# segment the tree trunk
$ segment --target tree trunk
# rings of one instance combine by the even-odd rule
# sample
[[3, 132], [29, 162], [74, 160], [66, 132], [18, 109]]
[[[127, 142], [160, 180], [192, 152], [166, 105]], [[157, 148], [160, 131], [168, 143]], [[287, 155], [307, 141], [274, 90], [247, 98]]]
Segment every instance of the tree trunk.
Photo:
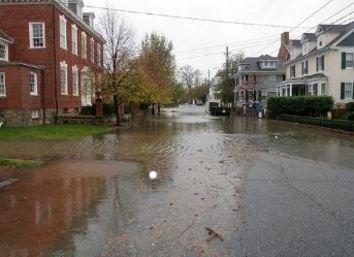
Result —
[[155, 115], [155, 103], [152, 104], [152, 110], [151, 108], [152, 115]]
[[161, 111], [161, 105], [159, 101], [157, 105], [158, 105], [157, 109], [158, 107], [158, 115], [160, 115]]
[[113, 97], [115, 110], [116, 122], [116, 124], [118, 127], [121, 123], [121, 119], [120, 106], [121, 105], [118, 100], [118, 97], [116, 96]]

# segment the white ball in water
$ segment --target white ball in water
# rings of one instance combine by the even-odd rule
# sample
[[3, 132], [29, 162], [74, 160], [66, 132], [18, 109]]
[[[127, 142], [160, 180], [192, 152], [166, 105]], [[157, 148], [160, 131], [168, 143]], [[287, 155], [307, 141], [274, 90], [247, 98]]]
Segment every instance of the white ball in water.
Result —
[[275, 136], [275, 139], [278, 139], [278, 136]]
[[150, 171], [149, 176], [150, 180], [154, 180], [157, 179], [158, 174], [157, 173], [156, 171]]

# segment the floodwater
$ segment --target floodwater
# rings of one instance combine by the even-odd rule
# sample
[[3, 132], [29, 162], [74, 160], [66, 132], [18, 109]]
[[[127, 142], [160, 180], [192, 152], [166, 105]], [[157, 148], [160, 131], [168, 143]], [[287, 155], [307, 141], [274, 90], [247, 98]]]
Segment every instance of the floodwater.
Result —
[[[350, 134], [335, 133], [328, 130], [285, 122], [238, 117], [212, 117], [206, 114], [203, 107], [183, 107], [164, 111], [160, 117], [148, 116], [140, 126], [74, 141], [64, 142], [0, 142], [0, 156], [48, 161], [48, 165], [41, 169], [16, 171], [0, 168], [0, 177], [12, 180], [13, 184], [0, 188], [0, 257], [26, 257], [49, 256], [61, 257], [128, 256], [233, 256], [235, 244], [231, 240], [243, 224], [241, 201], [243, 179], [261, 156], [280, 156], [304, 159], [328, 165], [354, 169], [354, 137]], [[149, 171], [157, 171], [157, 180], [149, 180]], [[208, 229], [212, 229], [218, 236], [208, 235]]]

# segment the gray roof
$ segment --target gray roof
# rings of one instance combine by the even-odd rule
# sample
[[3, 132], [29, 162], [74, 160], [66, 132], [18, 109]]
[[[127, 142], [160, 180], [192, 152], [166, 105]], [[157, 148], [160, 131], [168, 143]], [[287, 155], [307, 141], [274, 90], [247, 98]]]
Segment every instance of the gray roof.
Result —
[[247, 68], [242, 71], [243, 72], [250, 72], [269, 71], [275, 71], [278, 69], [278, 65], [276, 65], [276, 67], [272, 69], [273, 68], [265, 69], [261, 69], [260, 64], [261, 61], [277, 61], [279, 60], [275, 57], [274, 57], [267, 55], [262, 55], [258, 57], [248, 57], [243, 60], [240, 64], [241, 65], [247, 65]]
[[[354, 21], [350, 23], [345, 25], [319, 25], [319, 27], [322, 26], [334, 26], [335, 30], [332, 30], [340, 34], [328, 44], [325, 46], [319, 49], [316, 48], [307, 54], [305, 55], [300, 55], [294, 59], [289, 61], [284, 64], [286, 65], [290, 65], [302, 60], [316, 56], [322, 54], [327, 51], [331, 49], [334, 44], [354, 28]], [[332, 28], [330, 27], [329, 27], [327, 28]]]
[[318, 34], [319, 33], [323, 31], [330, 31], [337, 32], [341, 33], [341, 32], [345, 31], [348, 25], [342, 25], [326, 24], [320, 24], [317, 29]]
[[303, 41], [315, 41], [316, 39], [316, 34], [314, 33], [303, 33], [302, 38]]
[[290, 45], [293, 46], [297, 47], [301, 47], [301, 40], [290, 40]]

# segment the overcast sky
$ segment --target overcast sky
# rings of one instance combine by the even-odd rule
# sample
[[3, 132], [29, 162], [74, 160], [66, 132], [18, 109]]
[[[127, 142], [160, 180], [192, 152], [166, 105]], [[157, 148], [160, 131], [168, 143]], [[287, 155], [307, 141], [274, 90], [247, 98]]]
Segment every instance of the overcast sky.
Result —
[[[225, 48], [228, 44], [231, 52], [243, 51], [246, 56], [257, 56], [261, 54], [267, 54], [276, 55], [280, 42], [280, 33], [290, 29], [267, 27], [247, 26], [232, 24], [223, 24], [167, 18], [134, 14], [123, 14], [136, 33], [136, 39], [139, 43], [145, 33], [156, 32], [163, 34], [173, 42], [178, 66], [188, 64], [200, 69], [206, 77], [209, 68], [213, 76], [217, 68], [223, 64]], [[236, 0], [109, 0], [105, 1], [99, 0], [84, 0], [85, 4], [100, 7], [108, 6], [121, 9], [195, 17], [255, 23], [282, 25], [291, 27], [297, 25], [324, 4], [329, 0], [299, 0], [295, 1], [285, 0], [248, 0], [244, 1]], [[312, 27], [329, 17], [352, 2], [354, 0], [334, 0], [301, 26], [306, 27]], [[354, 10], [353, 5], [326, 22], [328, 23], [334, 22]], [[300, 33], [309, 29], [296, 29], [291, 33], [291, 37], [299, 37]], [[99, 16], [100, 10], [86, 9], [86, 11], [93, 11]], [[342, 22], [354, 17], [353, 15], [339, 21]]]

